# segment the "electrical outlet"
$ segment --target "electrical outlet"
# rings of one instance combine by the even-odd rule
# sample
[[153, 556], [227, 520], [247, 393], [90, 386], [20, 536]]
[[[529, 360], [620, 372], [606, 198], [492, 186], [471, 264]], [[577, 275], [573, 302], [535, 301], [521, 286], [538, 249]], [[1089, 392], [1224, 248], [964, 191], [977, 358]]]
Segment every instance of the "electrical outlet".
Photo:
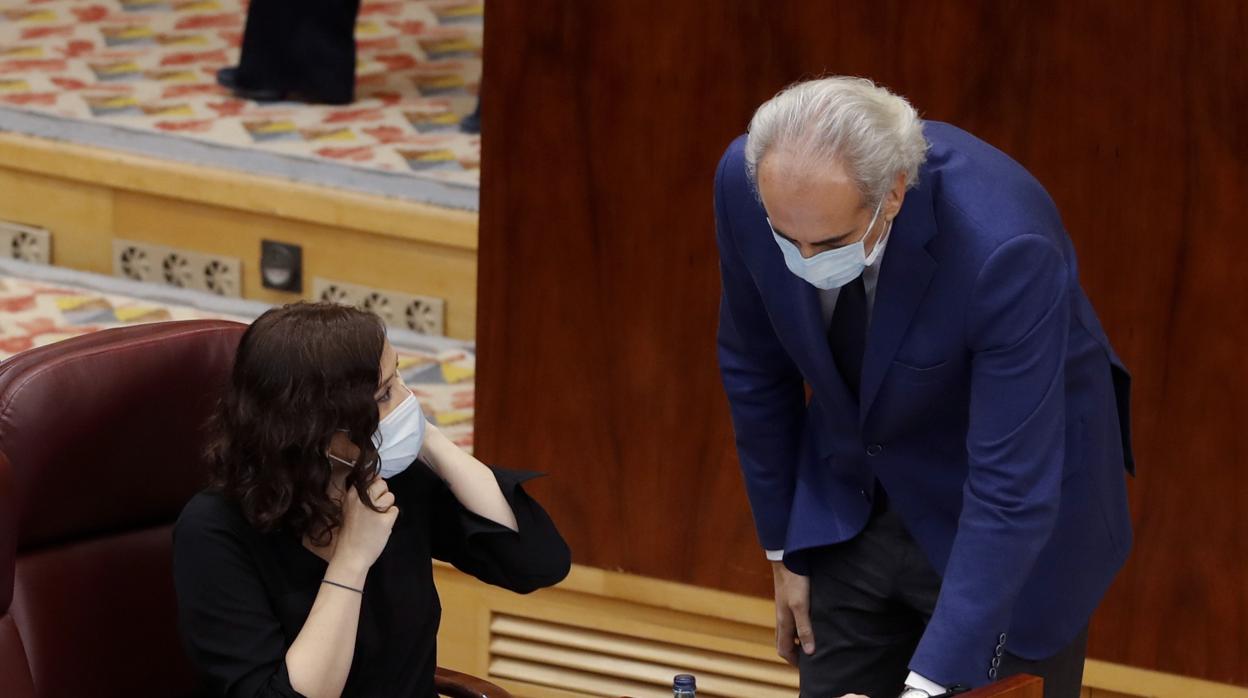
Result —
[[45, 229], [14, 223], [0, 221], [0, 256], [6, 257], [32, 263], [51, 264], [51, 234]]
[[430, 335], [445, 335], [445, 300], [441, 299], [375, 288], [317, 277], [313, 281], [314, 295], [318, 300], [354, 306], [377, 314], [388, 325]]
[[116, 239], [113, 242], [113, 263], [114, 275], [137, 280], [202, 291], [230, 297], [241, 297], [241, 263], [239, 259], [147, 243]]
[[303, 288], [302, 273], [302, 251], [300, 246], [271, 240], [261, 240], [260, 274], [262, 285], [269, 289], [294, 293], [302, 293]]

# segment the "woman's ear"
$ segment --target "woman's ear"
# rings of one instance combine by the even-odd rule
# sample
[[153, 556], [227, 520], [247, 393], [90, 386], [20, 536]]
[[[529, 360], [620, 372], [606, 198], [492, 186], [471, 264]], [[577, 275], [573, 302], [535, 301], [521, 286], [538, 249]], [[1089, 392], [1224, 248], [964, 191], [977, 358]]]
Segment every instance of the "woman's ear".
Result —
[[358, 457], [360, 452], [359, 447], [354, 444], [349, 437], [349, 433], [344, 430], [337, 430], [332, 436], [329, 444], [328, 455], [340, 462], [344, 462], [349, 465], [353, 465]]

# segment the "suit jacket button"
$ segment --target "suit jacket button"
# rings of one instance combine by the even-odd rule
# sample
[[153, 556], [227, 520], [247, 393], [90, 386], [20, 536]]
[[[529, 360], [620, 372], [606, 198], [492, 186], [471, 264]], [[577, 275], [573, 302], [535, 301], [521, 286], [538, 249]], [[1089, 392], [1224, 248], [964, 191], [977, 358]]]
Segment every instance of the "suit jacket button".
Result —
[[988, 673], [988, 677], [992, 680], [996, 679], [998, 674], [998, 670], [994, 667], [989, 669]]
[[1004, 645], [1006, 641], [1007, 637], [1005, 633], [1001, 633], [999, 637], [999, 644]]
[[867, 447], [866, 452], [867, 456], [876, 456], [883, 452], [883, 448], [880, 444], [872, 444]]
[[999, 667], [1001, 661], [1000, 657], [993, 657], [991, 661], [991, 665], [994, 669]]
[[1004, 651], [1004, 647], [1001, 645], [996, 646], [995, 655], [996, 657], [1000, 657], [1002, 656]]

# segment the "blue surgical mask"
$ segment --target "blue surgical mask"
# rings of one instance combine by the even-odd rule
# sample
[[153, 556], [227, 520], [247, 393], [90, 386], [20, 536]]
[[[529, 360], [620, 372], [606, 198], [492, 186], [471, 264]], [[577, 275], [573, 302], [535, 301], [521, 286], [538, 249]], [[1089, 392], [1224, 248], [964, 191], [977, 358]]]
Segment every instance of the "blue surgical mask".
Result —
[[825, 251], [807, 258], [803, 257], [799, 248], [792, 242], [778, 235], [772, 227], [773, 236], [783, 255], [786, 265], [792, 273], [819, 289], [826, 290], [842, 287], [860, 276], [867, 267], [873, 265], [879, 258], [887, 232], [878, 239], [870, 256], [865, 253], [865, 240], [874, 226], [882, 207], [882, 197], [862, 238], [857, 242], [838, 248]]
[[[422, 448], [427, 422], [420, 405], [414, 394], [409, 393], [406, 398], [387, 415], [379, 424], [373, 438], [380, 463], [378, 472], [382, 478], [390, 478], [403, 472], [418, 458]], [[354, 463], [328, 452], [328, 458], [354, 468]]]

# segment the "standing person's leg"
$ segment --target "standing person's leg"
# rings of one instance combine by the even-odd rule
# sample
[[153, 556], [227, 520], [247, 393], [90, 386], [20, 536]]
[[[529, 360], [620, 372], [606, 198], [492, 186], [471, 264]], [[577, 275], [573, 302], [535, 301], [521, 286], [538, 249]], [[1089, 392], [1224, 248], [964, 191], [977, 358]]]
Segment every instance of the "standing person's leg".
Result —
[[260, 100], [297, 99], [305, 101], [344, 104], [353, 102], [356, 66], [355, 24], [361, 0], [251, 0], [238, 68], [223, 70], [219, 77], [222, 84], [235, 89], [242, 97]]
[[1044, 698], [1079, 698], [1082, 686], [1082, 678], [1087, 649], [1088, 633], [1086, 627], [1073, 641], [1052, 657], [1039, 660], [1027, 660], [1007, 652], [1003, 655], [999, 673], [1002, 678], [1012, 675], [1023, 673], [1038, 676], [1044, 679]]
[[266, 99], [281, 99], [290, 89], [290, 61], [294, 51], [291, 29], [295, 24], [300, 11], [298, 0], [251, 0], [248, 10], [238, 66], [230, 73], [229, 67], [219, 74], [219, 80], [228, 87], [236, 89], [243, 97]]
[[940, 579], [933, 573], [926, 579], [909, 579], [905, 564], [910, 547], [917, 547], [894, 515], [886, 511], [875, 514], [861, 533], [850, 541], [810, 552], [811, 621], [817, 651], [810, 657], [798, 652], [802, 698], [823, 698], [851, 693], [890, 698], [901, 693], [909, 661], [922, 634], [928, 615], [907, 606], [897, 584], [924, 585], [915, 595], [930, 596], [933, 607]]
[[464, 117], [460, 123], [460, 130], [465, 133], [475, 134], [479, 134], [481, 130], [481, 118], [480, 114], [481, 106], [481, 98], [478, 96], [477, 104], [473, 112], [469, 115]]
[[291, 41], [296, 50], [289, 69], [290, 89], [307, 100], [335, 104], [344, 104], [353, 102], [357, 61], [354, 33], [361, 0], [287, 0], [299, 2], [300, 11], [298, 22], [292, 29]]

